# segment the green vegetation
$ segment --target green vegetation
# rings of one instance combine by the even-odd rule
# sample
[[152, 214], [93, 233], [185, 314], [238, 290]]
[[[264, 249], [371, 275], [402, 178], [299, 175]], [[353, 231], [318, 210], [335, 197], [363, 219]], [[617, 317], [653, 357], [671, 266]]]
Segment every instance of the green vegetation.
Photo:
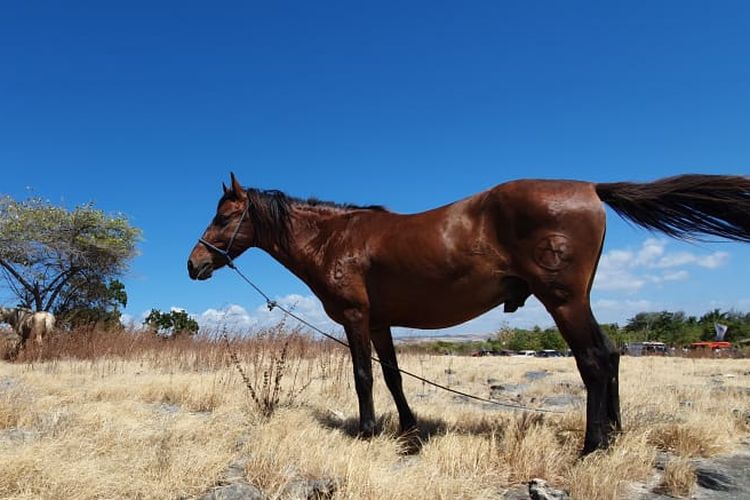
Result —
[[[676, 346], [684, 346], [696, 341], [711, 340], [715, 338], [715, 324], [719, 323], [728, 327], [724, 340], [732, 342], [750, 338], [750, 313], [714, 309], [700, 317], [688, 316], [683, 312], [642, 312], [629, 319], [625, 326], [621, 327], [617, 324], [602, 324], [600, 328], [619, 346], [632, 342], [657, 341]], [[486, 340], [462, 342], [440, 341], [422, 343], [405, 347], [401, 345], [401, 350], [421, 351], [432, 354], [470, 354], [480, 351], [511, 351], [552, 349], [564, 352], [569, 348], [556, 328], [542, 329], [536, 326], [532, 330], [504, 328]]]
[[703, 340], [713, 340], [715, 336], [715, 324], [719, 323], [728, 327], [724, 340], [733, 342], [750, 337], [750, 313], [743, 313], [735, 311], [729, 311], [723, 312], [717, 308], [699, 317], [685, 315], [685, 313], [664, 311], [658, 312], [642, 312], [631, 318], [623, 328], [619, 328], [615, 324], [608, 333], [620, 345], [628, 342], [647, 341], [659, 341], [671, 345], [684, 345]]
[[505, 328], [501, 330], [496, 334], [483, 341], [445, 341], [425, 342], [407, 346], [400, 346], [401, 350], [419, 351], [431, 354], [446, 354], [467, 355], [481, 351], [492, 351], [497, 352], [505, 350], [514, 351], [552, 349], [562, 351], [567, 350], [567, 345], [557, 329], [553, 328], [542, 329], [537, 326], [530, 330]]
[[17, 301], [17, 305], [38, 311], [51, 311], [56, 315], [59, 325], [71, 327], [96, 324], [119, 323], [119, 308], [127, 303], [127, 296], [121, 282], [116, 279], [127, 270], [128, 263], [136, 254], [135, 246], [141, 235], [140, 230], [131, 226], [123, 215], [109, 215], [89, 204], [79, 206], [72, 210], [56, 206], [40, 198], [17, 201], [8, 196], [0, 198], [0, 280]]
[[164, 313], [156, 309], [152, 309], [146, 318], [144, 324], [150, 327], [155, 334], [164, 338], [173, 338], [183, 334], [193, 335], [198, 332], [199, 326], [197, 322], [186, 313], [188, 312], [181, 310], [173, 310], [168, 313]]

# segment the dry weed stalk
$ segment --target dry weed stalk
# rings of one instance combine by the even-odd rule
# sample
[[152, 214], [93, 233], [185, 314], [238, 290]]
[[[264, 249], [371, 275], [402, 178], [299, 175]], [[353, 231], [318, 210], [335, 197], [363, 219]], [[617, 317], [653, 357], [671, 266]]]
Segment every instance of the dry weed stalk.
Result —
[[[298, 388], [297, 384], [300, 372], [301, 358], [295, 356], [294, 375], [290, 388], [284, 389], [282, 383], [289, 367], [287, 363], [289, 355], [290, 337], [284, 338], [280, 351], [274, 348], [274, 343], [263, 343], [259, 356], [254, 357], [256, 378], [255, 383], [250, 379], [239, 360], [226, 333], [224, 333], [223, 338], [233, 364], [239, 373], [247, 389], [261, 416], [265, 419], [270, 418], [282, 403], [286, 406], [292, 406], [299, 395], [308, 388], [312, 381], [312, 377], [308, 374], [307, 380]], [[261, 382], [257, 382], [260, 373]]]

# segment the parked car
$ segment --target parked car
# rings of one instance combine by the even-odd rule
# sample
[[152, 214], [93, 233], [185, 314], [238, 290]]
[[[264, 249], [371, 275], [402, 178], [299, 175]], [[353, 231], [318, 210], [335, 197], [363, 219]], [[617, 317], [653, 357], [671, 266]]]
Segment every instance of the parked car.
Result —
[[532, 350], [520, 350], [522, 351], [518, 351], [517, 356], [530, 357], [532, 357], [536, 355], [536, 351]]
[[715, 351], [725, 349], [731, 349], [732, 347], [731, 342], [723, 341], [704, 341], [700, 342], [695, 342], [690, 344], [690, 350], [698, 350], [702, 349]]
[[654, 355], [666, 355], [668, 351], [666, 344], [659, 342], [637, 342], [635, 343], [628, 343], [623, 347], [622, 354], [633, 355], [631, 356]]
[[472, 357], [495, 356], [508, 356], [515, 355], [515, 352], [513, 351], [502, 349], [504, 350], [491, 350], [481, 349], [483, 350], [476, 351], [471, 354]]
[[496, 355], [492, 351], [483, 349], [483, 350], [476, 351], [471, 354], [472, 357], [480, 357]]
[[562, 353], [556, 350], [550, 349], [544, 349], [546, 350], [541, 350], [536, 352], [536, 356], [539, 357], [563, 357]]

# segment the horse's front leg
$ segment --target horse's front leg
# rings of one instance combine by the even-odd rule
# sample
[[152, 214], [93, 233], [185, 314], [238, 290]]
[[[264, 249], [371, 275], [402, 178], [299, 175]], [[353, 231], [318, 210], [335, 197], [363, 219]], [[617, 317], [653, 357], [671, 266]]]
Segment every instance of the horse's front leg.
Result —
[[360, 436], [369, 437], [375, 434], [375, 415], [372, 391], [373, 381], [371, 355], [371, 348], [369, 324], [369, 314], [363, 309], [350, 309], [345, 312], [346, 321], [345, 328], [352, 358], [356, 392], [358, 397], [360, 422], [359, 427]]
[[399, 370], [390, 327], [384, 327], [372, 331], [372, 341], [382, 366], [385, 382], [393, 397], [399, 413], [400, 430], [403, 435], [416, 432], [417, 425], [416, 420], [408, 404], [403, 391], [401, 374]]

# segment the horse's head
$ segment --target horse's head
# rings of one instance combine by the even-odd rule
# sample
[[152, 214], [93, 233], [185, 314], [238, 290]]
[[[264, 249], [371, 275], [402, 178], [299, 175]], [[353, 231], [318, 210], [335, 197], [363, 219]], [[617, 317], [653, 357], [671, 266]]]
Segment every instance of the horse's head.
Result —
[[229, 262], [222, 252], [226, 252], [232, 260], [252, 245], [253, 237], [252, 225], [248, 219], [248, 195], [232, 172], [231, 177], [231, 189], [223, 185], [224, 192], [219, 202], [215, 216], [190, 254], [187, 264], [189, 274], [192, 279], [204, 280], [210, 278], [213, 271], [222, 267]]

